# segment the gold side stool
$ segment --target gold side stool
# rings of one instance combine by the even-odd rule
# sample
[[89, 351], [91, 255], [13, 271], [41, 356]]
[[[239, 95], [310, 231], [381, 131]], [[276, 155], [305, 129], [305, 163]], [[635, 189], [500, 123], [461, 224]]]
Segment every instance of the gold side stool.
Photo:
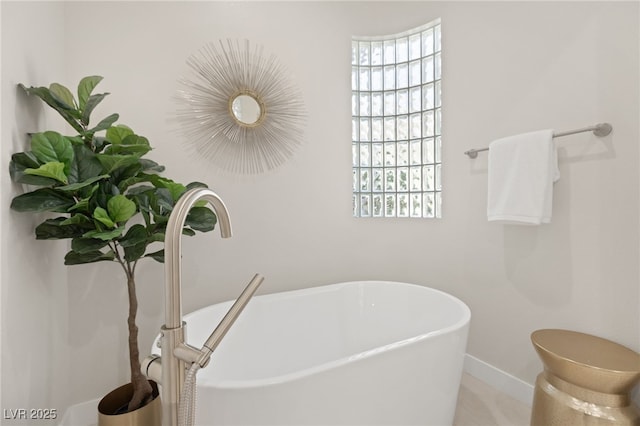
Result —
[[630, 392], [640, 379], [640, 354], [614, 342], [587, 334], [572, 331], [555, 329], [547, 329], [534, 331], [530, 338], [544, 365], [544, 371], [537, 376], [534, 394], [531, 421], [531, 426], [617, 425], [640, 426], [640, 410], [631, 401]]

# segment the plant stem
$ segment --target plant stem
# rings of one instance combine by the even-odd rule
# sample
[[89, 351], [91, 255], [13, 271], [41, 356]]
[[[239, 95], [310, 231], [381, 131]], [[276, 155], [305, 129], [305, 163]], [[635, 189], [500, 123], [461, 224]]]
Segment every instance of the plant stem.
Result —
[[138, 335], [138, 328], [135, 321], [138, 305], [136, 293], [135, 279], [133, 273], [127, 272], [127, 282], [129, 301], [129, 314], [128, 318], [129, 338], [129, 353], [131, 373], [131, 381], [133, 388], [133, 395], [128, 407], [128, 412], [135, 410], [149, 402], [152, 396], [152, 389], [146, 377], [142, 374], [139, 356]]
[[129, 337], [128, 341], [131, 378], [131, 383], [133, 387], [133, 396], [128, 405], [127, 412], [135, 410], [143, 406], [151, 400], [153, 391], [148, 381], [141, 371], [141, 367], [139, 355], [138, 334], [138, 328], [136, 324], [136, 318], [138, 306], [135, 279], [135, 269], [136, 261], [132, 264], [121, 257], [117, 242], [113, 242], [113, 244], [109, 243], [109, 247], [114, 251], [116, 261], [120, 264], [124, 271], [127, 278], [128, 302], [129, 300], [128, 325]]

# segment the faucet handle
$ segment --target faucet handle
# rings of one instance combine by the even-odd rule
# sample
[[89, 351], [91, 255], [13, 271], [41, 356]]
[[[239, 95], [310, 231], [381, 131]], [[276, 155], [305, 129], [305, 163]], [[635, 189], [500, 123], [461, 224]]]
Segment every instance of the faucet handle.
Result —
[[253, 278], [240, 295], [216, 328], [205, 342], [201, 350], [201, 355], [197, 361], [202, 368], [207, 364], [211, 355], [245, 307], [257, 289], [265, 278], [259, 274], [255, 274]]

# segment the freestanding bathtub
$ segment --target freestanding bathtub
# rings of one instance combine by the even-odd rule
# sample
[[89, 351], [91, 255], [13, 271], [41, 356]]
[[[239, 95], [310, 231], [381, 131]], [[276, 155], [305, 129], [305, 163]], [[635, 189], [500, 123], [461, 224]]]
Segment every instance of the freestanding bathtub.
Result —
[[[465, 354], [470, 315], [468, 307], [455, 297], [434, 289], [410, 284], [382, 281], [361, 281], [342, 283], [254, 297], [214, 353], [208, 366], [198, 372], [196, 425], [211, 425], [452, 425]], [[199, 348], [227, 311], [232, 301], [206, 307], [185, 316], [189, 343]]]

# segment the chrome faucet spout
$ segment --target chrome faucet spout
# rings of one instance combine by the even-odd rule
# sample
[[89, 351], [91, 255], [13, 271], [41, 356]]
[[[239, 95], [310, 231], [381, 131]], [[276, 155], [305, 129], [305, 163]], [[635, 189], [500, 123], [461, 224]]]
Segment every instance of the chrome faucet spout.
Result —
[[222, 199], [214, 192], [207, 188], [194, 188], [183, 194], [176, 204], [168, 222], [165, 237], [165, 294], [170, 297], [165, 297], [165, 327], [169, 329], [182, 327], [181, 298], [181, 240], [182, 230], [185, 224], [187, 216], [190, 210], [198, 201], [205, 200], [212, 206], [217, 218], [222, 238], [229, 238], [233, 235], [228, 211]]

